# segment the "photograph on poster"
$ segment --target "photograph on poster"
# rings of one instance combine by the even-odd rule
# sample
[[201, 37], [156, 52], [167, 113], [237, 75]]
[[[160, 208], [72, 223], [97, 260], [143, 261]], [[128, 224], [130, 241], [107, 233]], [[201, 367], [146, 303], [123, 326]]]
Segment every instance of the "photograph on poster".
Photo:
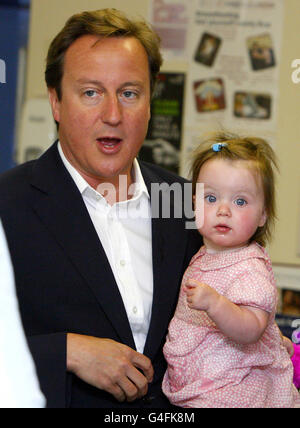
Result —
[[255, 72], [257, 70], [261, 70], [272, 67], [276, 65], [273, 45], [271, 37], [269, 34], [265, 34], [252, 37], [247, 38], [247, 46], [250, 58], [252, 68]]
[[300, 291], [285, 289], [284, 288], [281, 292], [281, 297], [282, 301], [281, 305], [281, 313], [283, 314], [295, 316], [300, 316]]
[[250, 92], [235, 92], [234, 97], [234, 116], [238, 118], [257, 119], [270, 119], [271, 115], [271, 96], [267, 94], [256, 93]]
[[212, 67], [216, 58], [219, 48], [221, 44], [221, 38], [211, 34], [204, 32], [201, 38], [194, 57], [195, 61], [208, 66]]
[[185, 75], [184, 73], [159, 73], [154, 96], [151, 105], [151, 117], [146, 138], [142, 147], [139, 153], [139, 158], [144, 161], [151, 162], [177, 173], [179, 172], [179, 164], [182, 136]]
[[187, 33], [189, 16], [188, 11], [189, 4], [181, 0], [152, 0], [149, 4], [149, 13], [150, 21], [161, 39], [161, 46], [164, 58], [167, 59], [182, 57], [186, 57], [186, 51]]
[[154, 163], [165, 168], [173, 171], [177, 171], [178, 169], [180, 154], [179, 150], [166, 140], [161, 138], [153, 140], [145, 140], [142, 147], [141, 152], [140, 158], [149, 162]]
[[207, 79], [194, 82], [194, 93], [196, 104], [196, 109], [198, 113], [211, 112], [218, 110], [222, 110], [226, 108], [225, 97], [224, 83], [222, 79], [215, 78], [217, 79]]

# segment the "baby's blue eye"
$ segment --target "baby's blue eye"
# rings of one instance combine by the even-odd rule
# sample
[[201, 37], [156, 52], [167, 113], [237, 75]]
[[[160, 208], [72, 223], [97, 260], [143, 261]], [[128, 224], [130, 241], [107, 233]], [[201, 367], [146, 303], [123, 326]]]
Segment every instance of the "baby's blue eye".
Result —
[[239, 206], [243, 206], [247, 204], [246, 200], [242, 198], [238, 198], [235, 202], [235, 204]]
[[216, 202], [216, 197], [212, 195], [208, 195], [204, 198], [210, 203], [212, 203]]

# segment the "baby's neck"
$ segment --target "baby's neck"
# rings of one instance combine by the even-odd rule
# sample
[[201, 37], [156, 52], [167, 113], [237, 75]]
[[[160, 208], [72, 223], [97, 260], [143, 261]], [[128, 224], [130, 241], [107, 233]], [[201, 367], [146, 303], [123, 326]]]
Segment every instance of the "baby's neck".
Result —
[[236, 252], [245, 248], [248, 247], [249, 244], [243, 246], [235, 248], [231, 248], [215, 249], [206, 247], [206, 252], [209, 254], [220, 254], [225, 253]]

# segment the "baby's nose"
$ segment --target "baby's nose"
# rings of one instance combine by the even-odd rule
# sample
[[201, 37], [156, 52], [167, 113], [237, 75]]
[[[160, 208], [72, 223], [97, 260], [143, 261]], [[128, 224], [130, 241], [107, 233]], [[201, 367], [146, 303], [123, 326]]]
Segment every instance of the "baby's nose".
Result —
[[220, 205], [219, 205], [217, 214], [220, 216], [229, 216], [231, 215], [231, 211], [229, 206], [228, 204], [223, 202], [224, 203], [220, 203]]

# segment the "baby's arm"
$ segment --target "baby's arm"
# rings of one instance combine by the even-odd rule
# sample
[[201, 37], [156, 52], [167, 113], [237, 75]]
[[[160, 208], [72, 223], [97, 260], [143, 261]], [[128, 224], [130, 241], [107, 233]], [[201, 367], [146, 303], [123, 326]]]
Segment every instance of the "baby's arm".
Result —
[[269, 317], [269, 313], [260, 309], [248, 306], [240, 306], [233, 303], [225, 297], [220, 294], [214, 289], [208, 285], [194, 280], [189, 280], [184, 288], [186, 293], [188, 306], [193, 309], [206, 311], [209, 316], [215, 323], [222, 333], [236, 342], [242, 344], [248, 344], [257, 342], [261, 337], [267, 326]]

